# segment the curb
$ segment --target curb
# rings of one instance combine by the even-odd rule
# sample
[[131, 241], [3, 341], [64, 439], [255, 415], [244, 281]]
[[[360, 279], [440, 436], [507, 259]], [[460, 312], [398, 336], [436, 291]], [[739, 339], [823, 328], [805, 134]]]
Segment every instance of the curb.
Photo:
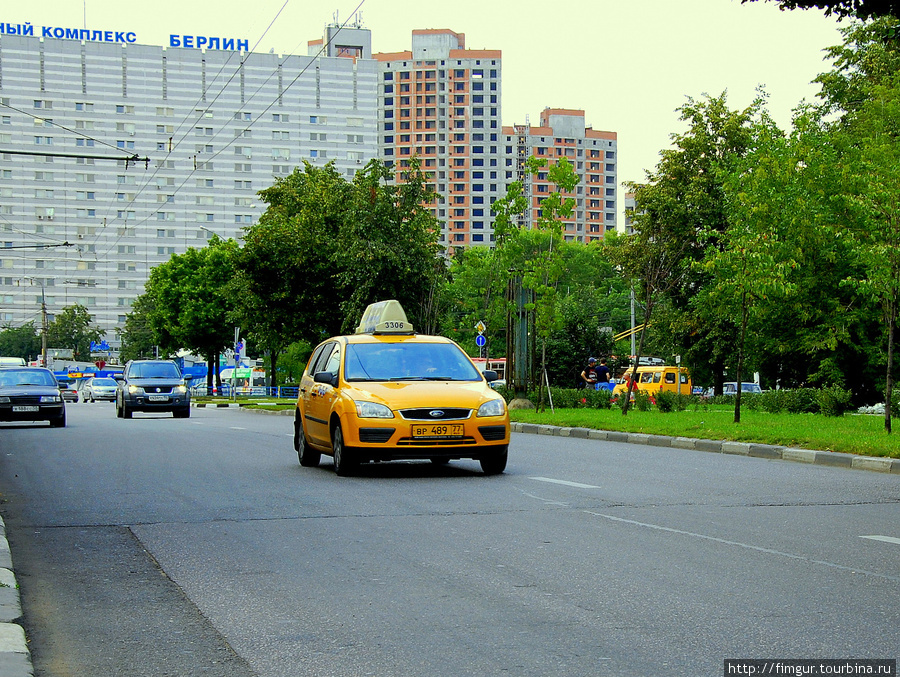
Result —
[[576, 438], [687, 449], [701, 451], [789, 461], [886, 473], [900, 475], [900, 459], [880, 457], [859, 456], [852, 454], [804, 449], [752, 443], [664, 436], [590, 429], [511, 422], [511, 432]]
[[9, 545], [5, 535], [5, 524], [0, 517], [0, 677], [33, 677], [33, 667], [23, 627], [15, 622], [22, 614], [19, 591], [13, 571]]

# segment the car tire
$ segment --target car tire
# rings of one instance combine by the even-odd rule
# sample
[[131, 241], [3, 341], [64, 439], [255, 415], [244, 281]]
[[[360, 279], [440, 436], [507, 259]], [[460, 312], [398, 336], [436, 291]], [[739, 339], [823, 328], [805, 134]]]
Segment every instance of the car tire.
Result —
[[335, 471], [338, 476], [351, 476], [354, 472], [358, 464], [356, 460], [354, 452], [345, 446], [342, 431], [339, 423], [334, 429], [332, 435], [332, 445]]
[[317, 467], [321, 459], [321, 453], [316, 451], [311, 448], [302, 428], [302, 424], [299, 418], [295, 418], [294, 425], [294, 445], [295, 449], [298, 453], [298, 459], [301, 466], [306, 467]]
[[66, 427], [66, 418], [65, 411], [63, 411], [63, 414], [59, 417], [49, 420], [50, 427], [58, 428], [59, 427]]
[[429, 460], [435, 465], [445, 465], [449, 464], [450, 460], [449, 458], [441, 457], [433, 457]]
[[190, 418], [190, 407], [185, 407], [185, 408], [173, 410], [173, 418]]
[[115, 400], [116, 416], [118, 418], [122, 418], [123, 416], [121, 406], [120, 408], [118, 400], [119, 399]]
[[480, 459], [480, 464], [483, 471], [486, 475], [493, 475], [502, 474], [506, 469], [508, 458], [508, 447], [504, 447], [501, 453], [496, 454], [486, 457]]
[[121, 413], [122, 418], [127, 419], [131, 419], [133, 416], [133, 412], [129, 409], [123, 400], [122, 406]]

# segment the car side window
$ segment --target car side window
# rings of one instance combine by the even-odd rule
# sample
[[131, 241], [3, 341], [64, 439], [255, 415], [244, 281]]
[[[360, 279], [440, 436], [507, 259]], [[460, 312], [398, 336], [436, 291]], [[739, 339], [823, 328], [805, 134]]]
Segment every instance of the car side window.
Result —
[[340, 366], [340, 358], [341, 352], [339, 347], [335, 346], [335, 349], [332, 351], [324, 370], [330, 372], [334, 374], [338, 373]]
[[326, 366], [332, 352], [335, 348], [336, 344], [332, 342], [325, 345], [317, 360], [311, 371], [312, 374], [324, 371], [327, 371]]
[[676, 377], [675, 373], [670, 372], [665, 374], [665, 383], [670, 384], [674, 384], [676, 381]]
[[658, 371], [653, 373], [653, 383], [660, 383], [662, 374]]
[[317, 348], [310, 359], [308, 363], [307, 373], [311, 375], [315, 374], [317, 365], [323, 352], [328, 346], [330, 344], [323, 344]]

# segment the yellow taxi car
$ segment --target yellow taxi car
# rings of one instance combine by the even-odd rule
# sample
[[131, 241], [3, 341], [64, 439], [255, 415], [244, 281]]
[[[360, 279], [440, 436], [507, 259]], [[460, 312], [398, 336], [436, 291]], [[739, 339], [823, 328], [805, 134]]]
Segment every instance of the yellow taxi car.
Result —
[[337, 475], [352, 475], [360, 463], [407, 459], [427, 459], [439, 464], [456, 459], [477, 459], [486, 474], [500, 474], [506, 469], [511, 426], [505, 400], [487, 384], [498, 377], [495, 371], [480, 372], [465, 352], [453, 341], [444, 337], [415, 334], [399, 302], [392, 300], [369, 305], [354, 335], [333, 337], [315, 347], [301, 379], [294, 423], [294, 446], [302, 466], [318, 466], [322, 454], [332, 455]]

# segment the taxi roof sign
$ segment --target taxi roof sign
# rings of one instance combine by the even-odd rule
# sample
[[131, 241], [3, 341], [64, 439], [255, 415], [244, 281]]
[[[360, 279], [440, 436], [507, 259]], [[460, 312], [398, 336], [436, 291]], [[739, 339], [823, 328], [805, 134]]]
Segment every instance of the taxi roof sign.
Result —
[[356, 334], [384, 334], [388, 333], [401, 334], [414, 334], [413, 326], [409, 322], [403, 308], [398, 300], [386, 300], [370, 304], [366, 309], [356, 330]]

